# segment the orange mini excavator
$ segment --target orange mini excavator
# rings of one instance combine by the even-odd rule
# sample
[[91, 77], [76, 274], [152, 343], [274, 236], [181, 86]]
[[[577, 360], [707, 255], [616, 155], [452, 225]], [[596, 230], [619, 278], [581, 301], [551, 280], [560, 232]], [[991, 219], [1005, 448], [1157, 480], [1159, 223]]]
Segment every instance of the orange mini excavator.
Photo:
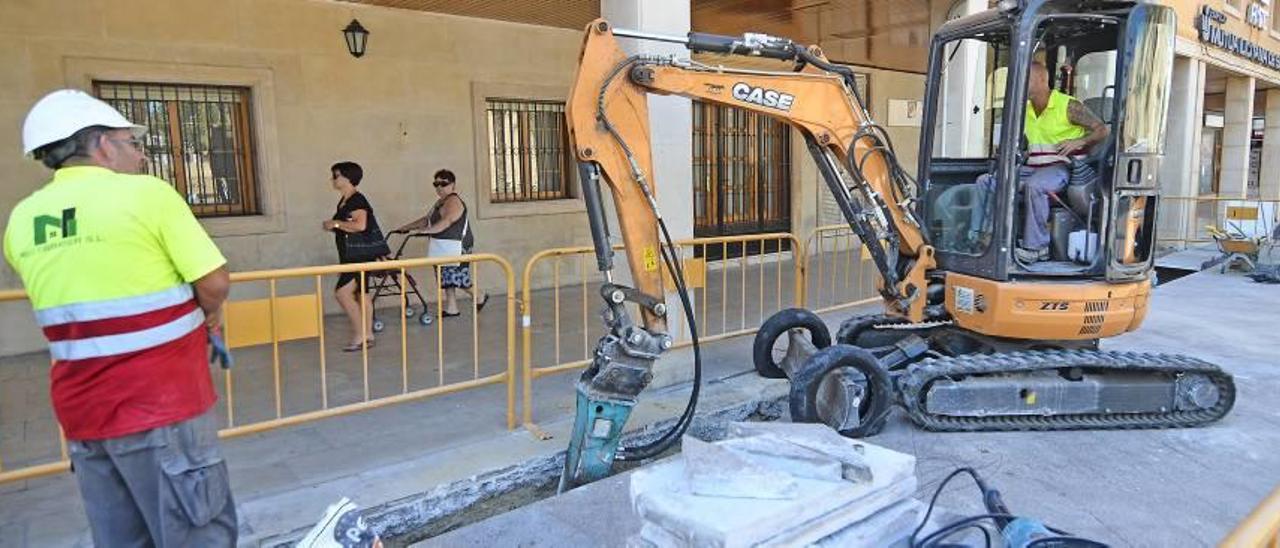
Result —
[[[683, 279], [681, 263], [654, 199], [647, 94], [675, 95], [745, 109], [781, 120], [801, 135], [837, 205], [879, 272], [884, 313], [848, 319], [832, 340], [824, 323], [809, 311], [788, 308], [769, 318], [755, 339], [755, 367], [763, 376], [790, 376], [792, 420], [825, 422], [849, 437], [875, 434], [896, 402], [916, 424], [934, 431], [1192, 427], [1215, 421], [1230, 411], [1236, 395], [1232, 377], [1213, 365], [1187, 356], [1100, 351], [1097, 341], [1139, 328], [1151, 293], [1155, 219], [1176, 29], [1174, 10], [1153, 2], [1101, 0], [1001, 0], [995, 8], [944, 23], [932, 39], [916, 180], [899, 164], [886, 131], [869, 116], [850, 69], [827, 60], [819, 49], [761, 34], [664, 36], [612, 28], [604, 19], [589, 24], [566, 112], [599, 267], [607, 278], [601, 290], [608, 330], [577, 385], [577, 414], [561, 487], [607, 476], [614, 461], [652, 458], [677, 441], [692, 419], [701, 372], [695, 343], [695, 389], [685, 412], [670, 430], [639, 447], [619, 447], [621, 432], [637, 397], [651, 379], [651, 365], [671, 345], [660, 260], [670, 272], [696, 340], [696, 327]], [[1070, 182], [1052, 197], [1050, 260], [1027, 262], [1014, 251], [1028, 205], [1021, 188], [1029, 146], [1021, 131], [1028, 106], [1028, 78], [1034, 61], [1044, 64], [1055, 88], [1074, 96], [1108, 127], [1107, 137], [1071, 161]], [[629, 55], [619, 48], [618, 38], [676, 42], [697, 53], [777, 59], [791, 64], [778, 71], [731, 69], [677, 56]], [[599, 182], [612, 191], [634, 288], [612, 282], [612, 253]], [[954, 90], [982, 88], [977, 104], [964, 102]], [[974, 121], [966, 134], [956, 135], [951, 126], [964, 115]], [[628, 301], [642, 310], [638, 320], [626, 312]]]

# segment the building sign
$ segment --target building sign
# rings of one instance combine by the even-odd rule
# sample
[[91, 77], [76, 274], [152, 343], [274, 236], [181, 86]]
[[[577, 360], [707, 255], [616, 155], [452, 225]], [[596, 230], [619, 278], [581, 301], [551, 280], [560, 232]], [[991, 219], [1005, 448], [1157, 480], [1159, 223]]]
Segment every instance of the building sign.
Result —
[[1227, 20], [1227, 15], [1206, 5], [1202, 7], [1198, 20], [1198, 34], [1200, 41], [1222, 49], [1275, 70], [1280, 70], [1280, 55], [1262, 47], [1256, 43], [1226, 30], [1221, 27]]
[[1267, 30], [1267, 24], [1269, 20], [1270, 8], [1270, 4], [1271, 0], [1258, 0], [1248, 5], [1246, 13], [1246, 22], [1256, 28]]

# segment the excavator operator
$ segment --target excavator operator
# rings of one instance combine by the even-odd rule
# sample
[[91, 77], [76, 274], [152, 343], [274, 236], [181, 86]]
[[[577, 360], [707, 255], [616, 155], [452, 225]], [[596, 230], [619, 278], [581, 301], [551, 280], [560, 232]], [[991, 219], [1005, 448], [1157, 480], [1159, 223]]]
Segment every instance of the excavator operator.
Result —
[[[1049, 259], [1050, 232], [1048, 226], [1050, 204], [1049, 194], [1061, 191], [1072, 177], [1072, 157], [1083, 154], [1108, 137], [1109, 129], [1088, 107], [1073, 97], [1050, 87], [1047, 67], [1040, 60], [1031, 64], [1028, 86], [1028, 106], [1025, 117], [1024, 134], [1027, 141], [1027, 157], [1019, 172], [1019, 182], [1025, 201], [1022, 238], [1015, 250], [1015, 256], [1019, 262], [1028, 264]], [[989, 173], [978, 176], [977, 185], [980, 207], [973, 208], [974, 221], [971, 225], [977, 233], [989, 208], [996, 186], [995, 175]]]

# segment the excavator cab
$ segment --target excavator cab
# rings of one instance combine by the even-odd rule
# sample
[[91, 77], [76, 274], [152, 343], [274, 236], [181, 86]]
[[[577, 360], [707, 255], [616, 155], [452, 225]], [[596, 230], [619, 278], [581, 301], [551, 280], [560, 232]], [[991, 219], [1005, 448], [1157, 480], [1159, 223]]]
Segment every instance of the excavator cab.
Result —
[[[932, 39], [919, 168], [923, 199], [919, 202], [940, 270], [1002, 282], [1020, 278], [1095, 279], [1117, 282], [1144, 280], [1151, 268], [1158, 186], [1157, 180], [1170, 85], [1175, 17], [1172, 8], [1149, 3], [1058, 0], [1024, 3], [1007, 0], [996, 9], [947, 22]], [[1068, 183], [1060, 190], [1049, 193], [1047, 227], [1050, 243], [1047, 261], [1020, 261], [1013, 251], [1029, 230], [1025, 219], [1033, 205], [1026, 195], [1028, 147], [1023, 130], [1033, 61], [1047, 67], [1050, 87], [1076, 99], [1107, 127], [1107, 137], [1070, 157]]]

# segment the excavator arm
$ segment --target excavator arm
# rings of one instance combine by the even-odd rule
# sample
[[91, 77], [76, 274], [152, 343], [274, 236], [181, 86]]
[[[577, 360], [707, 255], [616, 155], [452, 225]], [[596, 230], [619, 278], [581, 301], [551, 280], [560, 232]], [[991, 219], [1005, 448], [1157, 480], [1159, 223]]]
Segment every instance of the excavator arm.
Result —
[[[596, 20], [587, 27], [578, 69], [566, 109], [572, 148], [576, 157], [599, 269], [607, 276], [602, 291], [609, 331], [597, 346], [595, 357], [578, 383], [578, 411], [561, 487], [605, 476], [614, 459], [660, 452], [652, 443], [647, 450], [618, 449], [618, 439], [638, 393], [650, 382], [652, 362], [670, 346], [660, 260], [668, 265], [686, 308], [690, 308], [683, 290], [679, 256], [667, 234], [656, 201], [647, 94], [673, 95], [746, 109], [777, 119], [799, 130], [851, 229], [859, 236], [881, 275], [878, 287], [889, 311], [915, 322], [924, 320], [926, 273], [935, 266], [933, 252], [915, 215], [915, 182], [898, 166], [887, 133], [872, 121], [855, 89], [853, 71], [827, 61], [816, 47], [805, 48], [784, 39], [751, 34], [739, 38], [695, 33], [683, 37], [659, 36], [612, 28], [605, 20]], [[796, 63], [793, 72], [765, 72], [714, 67], [672, 56], [628, 55], [618, 46], [617, 37], [679, 42], [693, 51], [767, 57]], [[634, 289], [613, 283], [613, 255], [600, 186], [602, 180], [611, 191]], [[640, 306], [642, 326], [633, 324], [623, 305], [630, 301]], [[686, 427], [697, 393], [678, 424]], [[696, 327], [690, 313], [687, 321], [696, 339]], [[678, 428], [658, 441], [670, 443]]]
[[[870, 118], [854, 87], [853, 72], [828, 62], [815, 47], [804, 48], [788, 40], [761, 35], [748, 35], [742, 38], [690, 33], [688, 37], [664, 37], [611, 28], [605, 20], [598, 20], [588, 25], [578, 71], [567, 107], [571, 143], [578, 161], [596, 169], [612, 190], [631, 269], [638, 289], [648, 294], [661, 295], [661, 280], [651, 251], [657, 243], [656, 208], [646, 199], [657, 190], [652, 180], [652, 163], [646, 94], [675, 95], [710, 103], [738, 107], [772, 117], [800, 131], [852, 229], [863, 239], [882, 276], [881, 290], [892, 310], [917, 322], [923, 318], [924, 272], [933, 267], [932, 252], [914, 212], [915, 184], [895, 161], [887, 135]], [[682, 41], [690, 50], [769, 57], [797, 62], [804, 69], [793, 72], [763, 72], [706, 66], [686, 59], [626, 54], [618, 47], [617, 36]]]

